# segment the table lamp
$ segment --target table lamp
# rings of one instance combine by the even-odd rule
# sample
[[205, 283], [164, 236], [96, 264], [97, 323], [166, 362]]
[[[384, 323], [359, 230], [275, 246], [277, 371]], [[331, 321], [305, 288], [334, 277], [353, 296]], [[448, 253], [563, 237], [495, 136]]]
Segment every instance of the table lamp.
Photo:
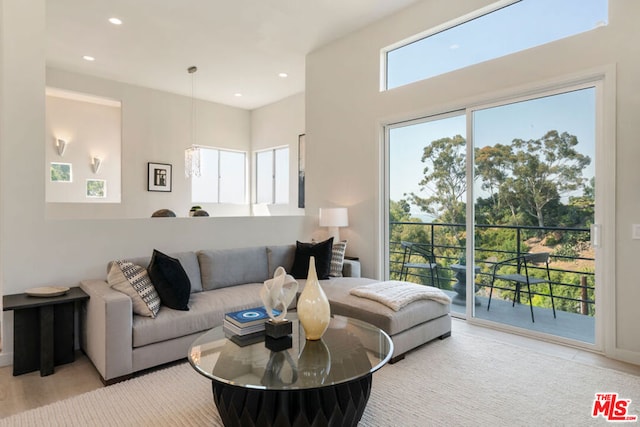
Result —
[[340, 242], [339, 227], [344, 227], [348, 226], [348, 208], [319, 208], [319, 225], [322, 227], [328, 227], [330, 236], [333, 236], [335, 242]]

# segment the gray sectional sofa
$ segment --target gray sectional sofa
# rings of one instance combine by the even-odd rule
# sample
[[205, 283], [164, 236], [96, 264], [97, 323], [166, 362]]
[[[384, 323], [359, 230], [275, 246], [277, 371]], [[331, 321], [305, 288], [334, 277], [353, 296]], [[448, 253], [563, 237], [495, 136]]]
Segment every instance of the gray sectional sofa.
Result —
[[[206, 250], [168, 254], [180, 261], [191, 282], [189, 311], [173, 310], [162, 305], [155, 318], [133, 314], [131, 297], [111, 288], [105, 279], [82, 280], [80, 286], [90, 297], [82, 312], [81, 346], [99, 372], [106, 385], [129, 377], [135, 372], [185, 358], [190, 344], [200, 335], [211, 328], [222, 325], [225, 313], [262, 305], [259, 294], [264, 281], [271, 277], [279, 265], [290, 271], [294, 261], [296, 245], [281, 245], [219, 250]], [[378, 326], [390, 335], [394, 343], [393, 359], [398, 360], [408, 351], [435, 338], [450, 336], [451, 322], [448, 306], [429, 300], [416, 301], [397, 312], [380, 303], [351, 295], [349, 289], [376, 281], [360, 277], [360, 265], [358, 261], [344, 260], [343, 277], [334, 277], [320, 282], [330, 302], [332, 314], [350, 316]], [[128, 260], [138, 265], [148, 266], [150, 257]], [[300, 293], [304, 287], [305, 279], [298, 279]]]

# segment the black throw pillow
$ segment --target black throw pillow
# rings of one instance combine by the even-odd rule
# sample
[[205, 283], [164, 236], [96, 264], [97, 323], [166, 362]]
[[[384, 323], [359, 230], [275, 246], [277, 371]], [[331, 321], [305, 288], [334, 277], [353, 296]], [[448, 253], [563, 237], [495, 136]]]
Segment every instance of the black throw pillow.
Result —
[[188, 305], [191, 289], [190, 281], [186, 273], [179, 260], [171, 257], [154, 249], [151, 261], [147, 269], [150, 278], [160, 298], [162, 304], [172, 309], [188, 311], [189, 309]]
[[315, 243], [304, 243], [297, 241], [294, 262], [291, 273], [292, 276], [297, 279], [306, 279], [308, 274], [310, 257], [314, 255], [317, 276], [320, 280], [329, 278], [331, 267], [332, 250], [333, 242], [333, 236], [327, 240]]

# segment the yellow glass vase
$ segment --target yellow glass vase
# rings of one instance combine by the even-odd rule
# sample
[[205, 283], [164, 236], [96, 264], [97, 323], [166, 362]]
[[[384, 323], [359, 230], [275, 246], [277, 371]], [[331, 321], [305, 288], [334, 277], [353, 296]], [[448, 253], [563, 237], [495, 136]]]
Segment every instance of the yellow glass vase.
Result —
[[310, 256], [308, 275], [304, 289], [299, 298], [297, 305], [298, 318], [304, 329], [307, 340], [319, 340], [325, 332], [329, 325], [330, 319], [330, 306], [327, 298], [318, 280], [315, 265], [315, 258]]

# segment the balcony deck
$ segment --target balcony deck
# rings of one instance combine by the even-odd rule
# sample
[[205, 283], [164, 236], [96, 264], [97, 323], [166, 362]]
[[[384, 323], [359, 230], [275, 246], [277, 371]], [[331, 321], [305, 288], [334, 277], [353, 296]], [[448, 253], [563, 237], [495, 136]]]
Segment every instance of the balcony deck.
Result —
[[[557, 310], [555, 319], [552, 310], [547, 308], [533, 307], [535, 322], [532, 323], [529, 304], [517, 304], [512, 307], [512, 302], [499, 299], [492, 298], [490, 311], [487, 311], [488, 298], [477, 295], [476, 300], [480, 302], [475, 311], [475, 317], [477, 318], [538, 332], [549, 334], [592, 344], [595, 344], [595, 317]], [[451, 304], [452, 314], [458, 313], [465, 316], [465, 307], [461, 305]], [[452, 291], [444, 290], [452, 298], [457, 294]]]
[[[595, 259], [593, 253], [584, 249], [589, 247], [590, 229], [582, 227], [545, 227], [493, 224], [475, 224], [474, 229], [481, 236], [490, 238], [477, 240], [473, 252], [475, 268], [476, 300], [480, 302], [475, 311], [475, 318], [538, 333], [551, 335], [589, 344], [595, 344], [595, 318], [572, 310], [574, 306], [593, 314], [595, 303]], [[425, 262], [423, 255], [418, 256], [407, 250], [407, 243], [425, 245], [431, 253], [429, 261], [438, 264], [437, 286], [453, 297], [457, 295], [453, 289], [466, 287], [466, 281], [458, 263], [465, 264], [467, 252], [466, 239], [456, 240], [465, 234], [466, 224], [406, 221], [393, 222], [389, 223], [393, 233], [398, 239], [389, 241], [389, 278], [397, 280], [403, 280], [420, 284], [431, 284], [431, 272], [415, 268], [405, 269], [404, 265], [413, 262]], [[494, 269], [502, 261], [536, 252], [547, 252], [551, 254], [547, 272], [553, 285], [555, 305], [570, 311], [556, 310], [557, 318], [553, 317], [551, 308], [533, 307], [536, 322], [532, 322], [529, 304], [517, 304], [512, 307], [511, 301], [500, 299], [505, 292], [494, 292], [490, 311], [486, 310], [488, 299], [487, 286], [491, 283]], [[559, 239], [564, 243], [547, 246], [542, 244], [541, 236], [550, 234]], [[466, 317], [465, 306], [453, 303], [451, 311], [459, 317]], [[532, 276], [544, 277], [544, 271], [531, 271], [534, 267], [528, 266]], [[399, 237], [413, 235], [415, 241], [400, 241]], [[500, 231], [496, 242], [490, 236], [496, 237], [496, 230]], [[539, 294], [532, 290], [533, 294], [547, 296], [544, 290]], [[562, 252], [557, 250], [565, 247], [570, 250]], [[505, 290], [506, 288], [496, 285], [497, 289]], [[531, 245], [538, 245], [535, 251]]]

